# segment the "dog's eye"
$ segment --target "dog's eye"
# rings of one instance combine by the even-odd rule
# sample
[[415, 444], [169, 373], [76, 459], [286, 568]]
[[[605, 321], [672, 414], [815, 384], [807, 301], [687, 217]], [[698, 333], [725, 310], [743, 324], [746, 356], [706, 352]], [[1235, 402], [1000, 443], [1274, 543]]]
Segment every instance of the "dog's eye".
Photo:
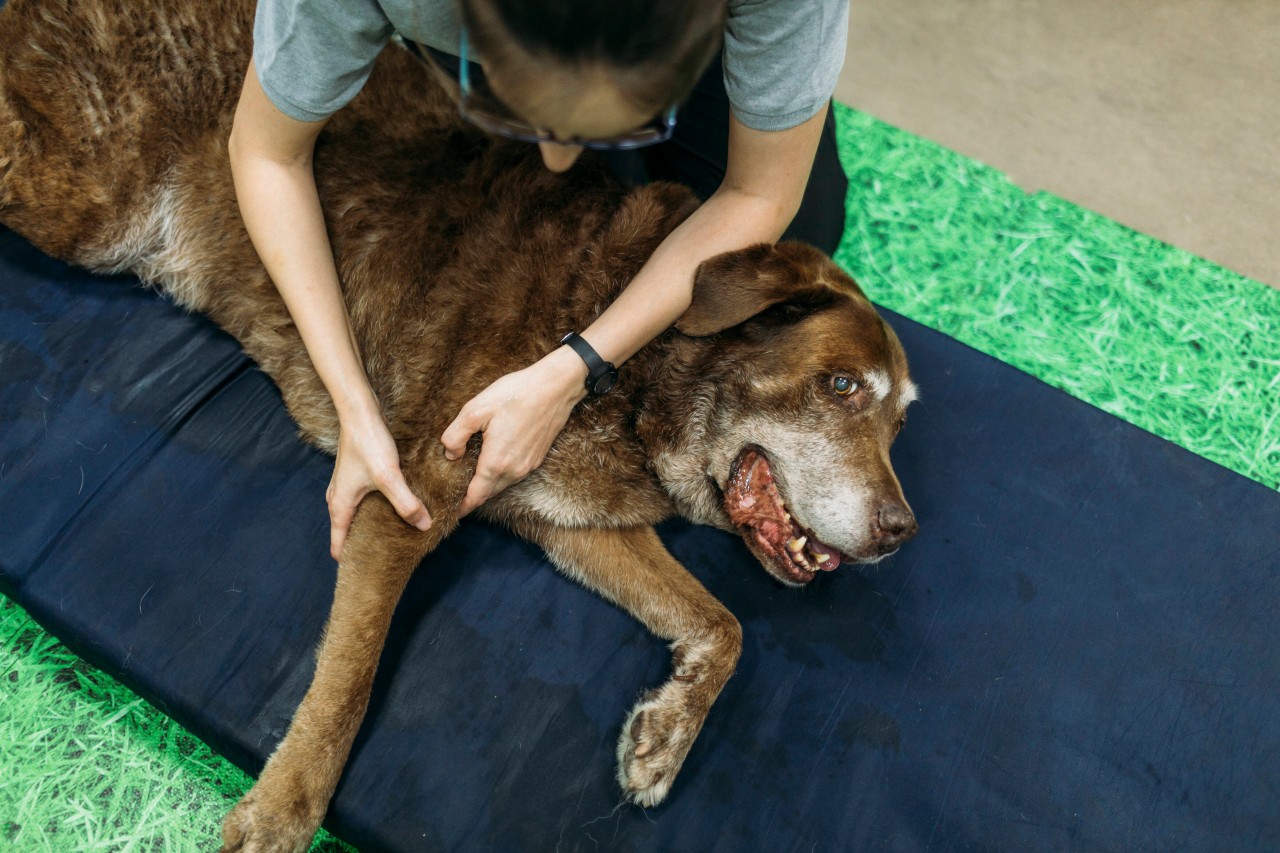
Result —
[[847, 397], [855, 392], [858, 388], [858, 384], [855, 380], [848, 376], [842, 375], [838, 375], [832, 378], [832, 387], [836, 394]]
[[906, 415], [902, 415], [897, 421], [894, 433], [895, 437], [899, 433], [905, 425], [907, 420]]

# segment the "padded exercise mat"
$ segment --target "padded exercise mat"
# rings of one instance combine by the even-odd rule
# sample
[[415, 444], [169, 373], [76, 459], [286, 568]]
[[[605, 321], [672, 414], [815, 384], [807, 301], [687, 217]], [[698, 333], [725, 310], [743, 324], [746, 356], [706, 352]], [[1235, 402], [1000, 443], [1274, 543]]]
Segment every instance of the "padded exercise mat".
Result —
[[[364, 850], [800, 851], [863, 849], [1265, 850], [1280, 847], [1280, 671], [1275, 639], [1280, 632], [1280, 495], [1111, 417], [941, 335], [892, 315], [924, 394], [895, 448], [895, 462], [922, 533], [878, 568], [839, 569], [798, 592], [774, 584], [734, 536], [676, 521], [661, 528], [668, 547], [743, 621], [744, 654], [665, 804], [647, 811], [619, 804], [613, 754], [619, 727], [640, 689], [665, 678], [668, 651], [627, 616], [554, 572], [537, 549], [483, 524], [469, 522], [419, 569], [397, 614], [368, 715], [326, 824]], [[122, 279], [100, 279], [49, 260], [9, 232], [0, 232], [0, 565], [5, 590], [73, 649], [128, 684], [241, 766], [256, 771], [282, 734], [307, 685], [333, 582], [323, 497], [330, 461], [299, 443], [272, 384], [215, 328]]]

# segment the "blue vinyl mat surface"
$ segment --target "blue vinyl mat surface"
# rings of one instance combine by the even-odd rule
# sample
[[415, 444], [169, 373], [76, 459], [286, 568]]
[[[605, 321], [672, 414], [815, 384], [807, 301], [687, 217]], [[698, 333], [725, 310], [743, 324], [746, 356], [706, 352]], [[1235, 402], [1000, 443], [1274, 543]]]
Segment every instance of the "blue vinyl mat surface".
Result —
[[[744, 654], [665, 804], [649, 811], [623, 806], [613, 778], [617, 731], [639, 691], [665, 678], [669, 653], [628, 616], [555, 573], [537, 549], [487, 525], [467, 523], [421, 566], [397, 614], [368, 715], [326, 825], [364, 850], [730, 851], [901, 850], [1272, 850], [1280, 848], [1280, 495], [1148, 434], [942, 335], [892, 315], [923, 393], [895, 449], [895, 464], [922, 530], [896, 557], [867, 572], [841, 569], [796, 592], [773, 583], [734, 536], [674, 520], [660, 530], [670, 549], [744, 624]], [[331, 461], [299, 443], [274, 387], [220, 331], [122, 278], [102, 279], [50, 260], [8, 231], [0, 234], [0, 588], [79, 654], [126, 683], [239, 765], [256, 772], [283, 732], [307, 685], [334, 581], [323, 498]]]

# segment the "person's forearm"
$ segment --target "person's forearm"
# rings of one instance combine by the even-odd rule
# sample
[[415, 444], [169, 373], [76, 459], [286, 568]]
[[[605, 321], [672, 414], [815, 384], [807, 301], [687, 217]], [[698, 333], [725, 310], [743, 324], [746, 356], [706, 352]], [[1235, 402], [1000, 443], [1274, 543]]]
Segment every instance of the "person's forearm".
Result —
[[827, 111], [824, 107], [803, 123], [786, 130], [774, 132], [751, 130], [731, 116], [726, 172], [722, 186], [659, 246], [656, 252], [613, 304], [582, 334], [604, 358], [620, 364], [675, 322], [690, 305], [696, 268], [710, 257], [762, 242], [776, 243], [800, 208]]
[[233, 144], [231, 150], [232, 171], [242, 216], [254, 246], [286, 304], [319, 377], [332, 398], [341, 421], [373, 415], [378, 409], [362, 366], [342, 296], [309, 161], [283, 163], [247, 154]]
[[695, 272], [702, 261], [719, 254], [762, 242], [775, 242], [785, 230], [796, 212], [771, 199], [723, 187], [701, 206], [662, 243], [637, 275], [604, 313], [582, 334], [606, 360], [620, 364], [673, 324], [690, 305]]

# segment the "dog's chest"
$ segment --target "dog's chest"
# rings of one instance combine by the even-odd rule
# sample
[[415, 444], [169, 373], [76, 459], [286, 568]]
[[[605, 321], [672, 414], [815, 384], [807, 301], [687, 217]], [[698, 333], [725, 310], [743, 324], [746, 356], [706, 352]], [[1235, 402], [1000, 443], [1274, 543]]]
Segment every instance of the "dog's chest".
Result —
[[674, 503], [648, 466], [642, 445], [627, 431], [590, 431], [566, 430], [553, 447], [542, 467], [525, 480], [509, 489], [509, 511], [562, 526], [616, 527], [655, 524], [675, 513]]

